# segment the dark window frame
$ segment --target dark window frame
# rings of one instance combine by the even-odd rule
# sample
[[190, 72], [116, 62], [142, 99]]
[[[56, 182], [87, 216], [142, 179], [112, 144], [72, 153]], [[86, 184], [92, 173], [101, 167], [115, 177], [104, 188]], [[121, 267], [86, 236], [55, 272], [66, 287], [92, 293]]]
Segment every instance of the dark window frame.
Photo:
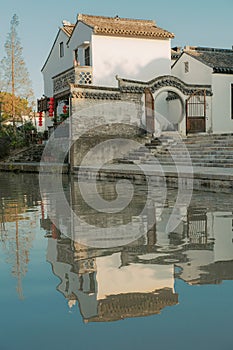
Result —
[[90, 46], [89, 46], [85, 48], [84, 53], [84, 58], [85, 66], [91, 66], [91, 62], [90, 51]]
[[75, 49], [74, 52], [74, 58], [77, 63], [78, 63], [79, 59], [78, 49]]
[[60, 58], [64, 57], [64, 42], [61, 42], [59, 46], [59, 52]]

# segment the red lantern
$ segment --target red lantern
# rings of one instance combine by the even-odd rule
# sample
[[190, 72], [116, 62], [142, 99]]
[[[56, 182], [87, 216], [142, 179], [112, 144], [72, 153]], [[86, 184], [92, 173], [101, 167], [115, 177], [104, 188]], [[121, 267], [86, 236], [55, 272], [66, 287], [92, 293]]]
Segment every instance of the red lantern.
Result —
[[54, 115], [54, 99], [52, 96], [49, 100], [49, 117], [53, 117]]
[[64, 105], [63, 108], [63, 114], [65, 114], [66, 115], [68, 111], [68, 109], [66, 105]]
[[38, 126], [41, 126], [39, 127], [43, 126], [43, 121], [42, 116], [43, 118], [43, 113], [41, 112], [39, 112], [39, 115]]

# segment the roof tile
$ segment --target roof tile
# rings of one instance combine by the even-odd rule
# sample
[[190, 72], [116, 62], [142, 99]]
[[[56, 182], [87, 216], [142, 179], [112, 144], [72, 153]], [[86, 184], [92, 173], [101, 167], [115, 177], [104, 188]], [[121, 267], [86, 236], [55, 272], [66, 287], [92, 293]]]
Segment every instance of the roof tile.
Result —
[[198, 60], [212, 68], [213, 68], [214, 72], [219, 73], [225, 73], [232, 74], [233, 70], [233, 50], [224, 49], [208, 48], [197, 47], [193, 47], [189, 50], [185, 50], [184, 52], [185, 52]]
[[61, 28], [67, 35], [68, 36], [70, 37], [72, 35], [74, 27], [76, 26], [72, 24], [68, 25], [63, 25], [63, 27]]
[[138, 20], [125, 18], [113, 17], [93, 16], [89, 15], [79, 14], [77, 19], [90, 26], [94, 29], [94, 33], [97, 34], [107, 35], [114, 36], [131, 36], [136, 37], [159, 38], [165, 39], [168, 38], [174, 38], [174, 34], [156, 26], [155, 22], [151, 20]]

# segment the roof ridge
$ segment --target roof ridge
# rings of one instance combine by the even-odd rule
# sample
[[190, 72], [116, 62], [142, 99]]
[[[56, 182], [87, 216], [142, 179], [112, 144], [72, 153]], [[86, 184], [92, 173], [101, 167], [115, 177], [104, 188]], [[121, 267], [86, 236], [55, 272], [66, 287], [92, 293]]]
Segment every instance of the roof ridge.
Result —
[[77, 21], [80, 21], [92, 28], [93, 28], [95, 34], [106, 35], [134, 36], [139, 37], [167, 39], [168, 38], [174, 38], [174, 34], [162, 28], [156, 26], [156, 22], [152, 20], [148, 20], [132, 19], [116, 17], [95, 16], [91, 15], [78, 14]]
[[83, 21], [81, 20], [85, 20], [85, 17], [92, 19], [96, 19], [111, 20], [121, 21], [121, 22], [125, 21], [138, 22], [138, 23], [142, 22], [145, 24], [152, 24], [156, 26], [156, 22], [154, 20], [142, 19], [124, 18], [119, 17], [118, 15], [114, 17], [106, 16], [100, 16], [85, 14], [78, 14], [77, 19], [78, 20]]
[[206, 52], [213, 53], [233, 53], [233, 47], [232, 49], [218, 48], [209, 47], [191, 46], [185, 46], [184, 48], [184, 52], [198, 52], [202, 53]]

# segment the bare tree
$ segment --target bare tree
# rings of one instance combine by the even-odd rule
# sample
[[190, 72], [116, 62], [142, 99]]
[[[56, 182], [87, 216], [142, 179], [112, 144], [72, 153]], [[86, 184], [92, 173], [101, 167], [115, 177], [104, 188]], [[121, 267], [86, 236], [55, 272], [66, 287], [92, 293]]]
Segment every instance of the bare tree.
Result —
[[32, 103], [34, 99], [34, 93], [33, 95], [32, 85], [30, 80], [29, 75], [22, 53], [23, 49], [20, 42], [17, 31], [19, 24], [18, 16], [14, 14], [10, 23], [10, 31], [7, 35], [6, 41], [4, 46], [5, 48], [6, 56], [1, 60], [2, 80], [2, 90], [6, 91], [11, 93], [12, 97], [12, 116], [13, 122], [15, 125], [16, 111], [16, 96], [25, 99], [30, 103]]

